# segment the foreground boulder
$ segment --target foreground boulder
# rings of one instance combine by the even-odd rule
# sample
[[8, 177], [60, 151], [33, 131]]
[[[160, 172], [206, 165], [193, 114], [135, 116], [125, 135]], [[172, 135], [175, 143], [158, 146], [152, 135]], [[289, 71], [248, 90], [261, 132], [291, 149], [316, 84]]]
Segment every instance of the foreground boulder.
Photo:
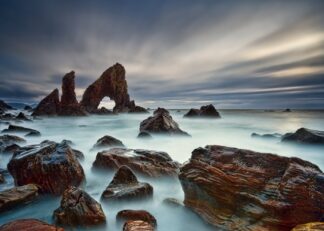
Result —
[[107, 170], [116, 170], [125, 165], [137, 173], [143, 174], [147, 176], [153, 177], [170, 176], [177, 176], [179, 168], [179, 163], [175, 162], [171, 158], [167, 153], [163, 152], [153, 151], [149, 150], [116, 148], [112, 148], [98, 153], [92, 167]]
[[324, 222], [314, 222], [310, 223], [298, 225], [290, 231], [323, 231], [324, 229]]
[[190, 161], [181, 168], [179, 176], [185, 195], [184, 205], [192, 209], [208, 222], [221, 229], [230, 230], [261, 230], [288, 231], [297, 225], [313, 221], [319, 221], [324, 213], [324, 174], [316, 165], [298, 158], [290, 158], [227, 147], [214, 145], [203, 148], [199, 148], [193, 151]]
[[4, 225], [0, 226], [0, 231], [64, 231], [64, 229], [56, 226], [51, 225], [36, 219], [18, 219], [20, 220], [15, 220]]
[[113, 147], [124, 147], [124, 144], [119, 140], [111, 136], [107, 135], [97, 140], [96, 145], [95, 143], [94, 148]]
[[108, 97], [115, 102], [115, 106], [113, 110], [115, 113], [121, 112], [138, 111], [139, 109], [135, 104], [135, 102], [130, 100], [126, 78], [125, 79], [126, 72], [124, 67], [121, 64], [117, 63], [109, 68], [93, 83], [86, 89], [83, 95], [82, 99], [80, 103], [85, 110], [90, 113], [96, 112], [97, 108], [104, 97]]
[[155, 110], [153, 116], [150, 117], [144, 120], [140, 123], [140, 132], [144, 132], [161, 134], [174, 135], [180, 135], [189, 136], [189, 134], [180, 129], [179, 126], [173, 119], [167, 110], [163, 108], [157, 108], [159, 109]]
[[82, 190], [75, 187], [70, 187], [64, 191], [62, 198], [60, 207], [54, 211], [54, 217], [57, 223], [66, 225], [79, 226], [99, 225], [100, 224], [105, 223], [106, 219], [105, 215], [100, 204], [95, 200], [88, 194]]
[[126, 166], [123, 166], [118, 169], [113, 179], [105, 190], [102, 194], [102, 199], [119, 199], [117, 200], [124, 199], [137, 199], [147, 197], [151, 197], [153, 194], [153, 188], [150, 184], [138, 182], [137, 178], [131, 170]]
[[76, 156], [72, 149], [67, 145], [49, 141], [45, 141], [40, 144], [22, 147], [19, 151], [15, 152], [12, 158], [8, 164], [8, 169], [15, 181], [15, 185], [23, 185], [31, 183], [37, 184], [40, 188], [40, 192], [45, 193], [61, 194], [64, 190], [70, 186], [79, 186], [85, 177], [82, 167], [78, 161]]
[[125, 223], [123, 227], [123, 231], [154, 231], [154, 227], [149, 223], [141, 220], [130, 220]]
[[282, 141], [285, 142], [294, 142], [310, 144], [324, 144], [324, 131], [311, 130], [311, 129], [304, 128], [300, 128], [294, 133], [288, 133], [283, 136]]
[[148, 212], [144, 210], [122, 210], [117, 213], [116, 218], [118, 222], [123, 222], [133, 220], [133, 221], [137, 220], [141, 220], [147, 222], [153, 226], [155, 227], [157, 224], [157, 222], [154, 216]]
[[37, 197], [38, 193], [38, 188], [37, 186], [32, 184], [28, 184], [28, 185], [21, 186], [6, 190], [0, 192], [0, 212], [6, 211], [13, 208], [18, 206], [21, 205], [29, 203]]
[[32, 133], [30, 132], [36, 133], [40, 133], [37, 130], [33, 129], [20, 126], [13, 125], [9, 125], [7, 129], [2, 130], [2, 133]]
[[50, 94], [40, 101], [40, 102], [37, 106], [32, 114], [32, 116], [51, 116], [56, 115], [59, 113], [60, 109], [59, 95], [59, 91], [58, 89], [54, 89]]
[[203, 106], [199, 109], [193, 109], [193, 108], [188, 111], [184, 116], [185, 117], [198, 117], [215, 118], [220, 118], [220, 114], [219, 113], [212, 104], [204, 106]]

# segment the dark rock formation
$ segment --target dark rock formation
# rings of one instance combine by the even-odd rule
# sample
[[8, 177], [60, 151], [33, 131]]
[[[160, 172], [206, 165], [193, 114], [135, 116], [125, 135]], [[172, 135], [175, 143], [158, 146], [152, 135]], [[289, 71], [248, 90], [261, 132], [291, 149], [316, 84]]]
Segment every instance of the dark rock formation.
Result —
[[11, 144], [11, 145], [5, 147], [2, 152], [5, 153], [11, 154], [19, 150], [20, 150], [21, 147], [19, 145], [15, 144]]
[[64, 116], [82, 116], [86, 115], [86, 113], [81, 107], [78, 102], [76, 98], [75, 89], [75, 75], [74, 71], [72, 71], [68, 73], [62, 78], [62, 93], [60, 105], [59, 115]]
[[21, 205], [29, 203], [37, 197], [38, 193], [38, 188], [36, 185], [32, 184], [28, 184], [26, 185], [12, 188], [12, 189], [5, 190], [0, 192], [0, 212], [8, 211], [8, 210], [18, 206]]
[[37, 106], [32, 114], [32, 116], [49, 116], [58, 115], [58, 114], [60, 110], [59, 93], [59, 89], [55, 89], [47, 96], [42, 100], [40, 102]]
[[22, 112], [20, 112], [16, 117], [17, 120], [31, 121], [31, 120], [27, 118], [25, 114]]
[[96, 145], [95, 143], [94, 148], [113, 147], [124, 147], [124, 144], [119, 140], [111, 136], [107, 135], [106, 135], [101, 138], [97, 140]]
[[291, 109], [288, 108], [283, 111], [284, 112], [291, 112]]
[[165, 198], [163, 201], [163, 203], [169, 206], [176, 207], [182, 207], [184, 206], [183, 202], [179, 201], [178, 199], [172, 198]]
[[27, 105], [24, 107], [24, 110], [29, 111], [33, 110], [33, 108], [31, 106]]
[[153, 194], [153, 188], [150, 184], [138, 182], [137, 178], [131, 170], [126, 166], [123, 166], [118, 169], [113, 179], [105, 190], [102, 194], [102, 199], [119, 199], [117, 200], [124, 199], [138, 199], [146, 197], [151, 197]]
[[272, 139], [279, 139], [283, 136], [282, 135], [277, 133], [269, 134], [263, 134], [253, 133], [252, 132], [251, 137], [255, 138], [259, 138]]
[[204, 106], [203, 106], [199, 109], [191, 109], [183, 116], [186, 117], [198, 117], [215, 118], [220, 118], [220, 114], [219, 113], [212, 104]]
[[10, 149], [9, 147], [13, 145], [18, 144], [25, 143], [26, 141], [26, 140], [17, 136], [9, 135], [3, 135], [1, 136], [0, 137], [0, 152], [4, 152], [6, 148], [9, 148], [10, 151]]
[[38, 131], [32, 131], [28, 133], [24, 136], [27, 137], [36, 137], [41, 136], [41, 133]]
[[324, 210], [324, 175], [316, 165], [298, 158], [291, 158], [239, 149], [215, 145], [204, 148], [199, 148], [193, 151], [190, 161], [181, 168], [179, 176], [185, 195], [184, 205], [192, 209], [208, 222], [221, 229], [230, 230], [259, 230], [288, 231], [297, 225], [313, 221], [318, 221], [322, 218]]
[[116, 216], [116, 220], [119, 222], [123, 222], [133, 220], [141, 220], [149, 223], [153, 226], [155, 227], [157, 226], [157, 222], [154, 216], [148, 212], [144, 210], [121, 210], [123, 211], [119, 211]]
[[324, 222], [312, 222], [310, 223], [298, 225], [290, 231], [323, 231], [324, 229]]
[[37, 184], [40, 188], [40, 192], [45, 193], [61, 194], [64, 190], [70, 186], [78, 186], [85, 178], [82, 167], [78, 161], [76, 155], [70, 147], [64, 144], [60, 144], [50, 141], [46, 141], [39, 144], [22, 147], [19, 151], [15, 152], [8, 165], [8, 170], [14, 178], [16, 185], [23, 185], [31, 183]]
[[95, 161], [92, 165], [96, 168], [110, 170], [116, 170], [122, 166], [125, 165], [137, 173], [143, 174], [147, 176], [153, 177], [168, 176], [177, 176], [178, 171], [179, 167], [179, 163], [175, 162], [171, 158], [167, 153], [163, 152], [135, 149], [137, 150], [118, 148], [111, 148], [113, 149], [103, 151], [98, 153]]
[[125, 223], [123, 227], [123, 231], [154, 231], [154, 227], [149, 223], [141, 220], [135, 220], [137, 221], [130, 220]]
[[143, 131], [139, 133], [137, 137], [139, 138], [143, 138], [147, 139], [148, 138], [152, 138], [152, 136], [147, 132]]
[[9, 105], [2, 100], [0, 100], [0, 111], [3, 112], [7, 111], [8, 110], [13, 110], [14, 108]]
[[139, 110], [137, 109], [134, 101], [130, 101], [130, 98], [128, 92], [128, 88], [127, 83], [125, 77], [125, 69], [121, 64], [117, 63], [109, 68], [93, 83], [88, 87], [84, 93], [81, 103], [82, 107], [88, 112], [91, 113], [96, 111], [101, 101], [105, 97], [109, 97], [110, 99], [115, 101], [115, 106], [113, 110], [115, 112], [126, 112]]
[[180, 129], [178, 124], [174, 121], [169, 113], [166, 109], [162, 108], [158, 108], [158, 109], [154, 111], [154, 115], [146, 119], [140, 123], [140, 132], [144, 132], [161, 134], [174, 135], [181, 135], [188, 136], [190, 135], [186, 132], [185, 132]]
[[106, 219], [105, 215], [100, 204], [95, 200], [88, 194], [82, 190], [75, 187], [70, 187], [64, 191], [62, 198], [60, 207], [54, 211], [54, 217], [57, 223], [66, 225], [79, 226], [83, 226], [96, 225], [100, 224], [105, 223]]
[[9, 125], [7, 129], [2, 130], [2, 133], [23, 133], [38, 132], [38, 131], [33, 129], [19, 126], [13, 125]]
[[129, 113], [148, 113], [148, 110], [140, 106], [134, 106], [136, 107], [132, 107], [129, 111]]
[[0, 231], [64, 231], [64, 229], [56, 226], [51, 225], [39, 220], [33, 219], [18, 219], [20, 220], [15, 220], [4, 225], [0, 226]]
[[92, 110], [92, 114], [103, 115], [115, 115], [117, 114], [112, 111], [104, 107], [99, 108], [101, 109], [97, 109], [93, 111]]
[[310, 144], [324, 144], [324, 131], [311, 130], [311, 129], [304, 128], [300, 128], [294, 133], [288, 133], [283, 136], [282, 139], [283, 142], [294, 142]]

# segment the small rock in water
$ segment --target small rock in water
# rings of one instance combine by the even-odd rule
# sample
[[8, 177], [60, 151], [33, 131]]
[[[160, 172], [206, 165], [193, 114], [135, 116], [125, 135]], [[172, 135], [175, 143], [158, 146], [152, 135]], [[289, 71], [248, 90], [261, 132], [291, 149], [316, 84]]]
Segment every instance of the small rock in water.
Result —
[[277, 133], [269, 134], [263, 134], [253, 133], [252, 132], [251, 137], [258, 138], [273, 139], [279, 139], [283, 136], [282, 135]]
[[94, 148], [113, 147], [124, 147], [124, 144], [119, 140], [111, 136], [107, 135], [97, 140], [96, 145], [95, 143]]
[[38, 131], [34, 129], [24, 127], [20, 126], [13, 125], [9, 125], [7, 129], [2, 130], [2, 133], [28, 133], [32, 132], [37, 133]]
[[187, 118], [193, 117], [197, 117], [214, 118], [220, 118], [220, 114], [219, 113], [212, 104], [204, 106], [203, 106], [199, 109], [193, 109], [193, 108], [188, 111], [184, 116], [185, 117], [189, 117]]
[[89, 194], [82, 190], [75, 187], [70, 187], [64, 191], [62, 198], [60, 207], [54, 211], [54, 217], [56, 222], [60, 224], [75, 226], [82, 226], [97, 225], [102, 224], [106, 222], [106, 218], [101, 206], [97, 201], [92, 198]]
[[126, 166], [123, 166], [118, 169], [113, 179], [105, 190], [102, 194], [102, 199], [138, 199], [147, 197], [151, 197], [153, 194], [153, 188], [150, 184], [138, 182], [137, 178], [131, 170]]
[[157, 222], [154, 216], [148, 212], [144, 210], [122, 210], [117, 213], [116, 218], [118, 222], [123, 222], [131, 220], [141, 220], [150, 223], [151, 225], [155, 227], [157, 226]]
[[18, 206], [26, 204], [30, 202], [36, 198], [38, 194], [38, 188], [36, 185], [32, 184], [28, 184], [26, 185], [12, 188], [12, 189], [5, 190], [0, 192], [0, 212], [8, 211], [8, 210]]
[[295, 142], [309, 144], [324, 144], [324, 131], [313, 130], [305, 128], [300, 128], [294, 133], [289, 133], [285, 134], [282, 138], [282, 142]]
[[16, 119], [21, 120], [27, 121], [31, 121], [31, 120], [27, 118], [25, 114], [22, 112], [20, 112], [16, 117]]
[[154, 231], [154, 227], [149, 223], [141, 220], [135, 220], [137, 221], [130, 220], [125, 223], [123, 227], [123, 231]]
[[32, 131], [28, 133], [24, 136], [27, 137], [37, 137], [41, 136], [41, 133], [38, 131]]
[[139, 133], [137, 137], [140, 138], [142, 138], [149, 139], [153, 137], [147, 132], [143, 131]]
[[29, 111], [33, 110], [33, 108], [31, 106], [27, 105], [24, 107], [24, 110]]

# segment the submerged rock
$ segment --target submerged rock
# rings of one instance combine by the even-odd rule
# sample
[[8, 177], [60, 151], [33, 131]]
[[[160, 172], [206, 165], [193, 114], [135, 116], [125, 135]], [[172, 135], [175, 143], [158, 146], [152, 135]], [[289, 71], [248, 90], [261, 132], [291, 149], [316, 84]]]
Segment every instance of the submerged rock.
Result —
[[120, 222], [140, 220], [147, 222], [153, 226], [155, 227], [157, 226], [157, 222], [154, 216], [148, 212], [144, 210], [121, 210], [123, 211], [119, 211], [116, 216], [116, 220]]
[[285, 134], [282, 138], [282, 142], [294, 142], [310, 144], [324, 144], [324, 131], [313, 130], [305, 128], [300, 128], [294, 133], [289, 133]]
[[16, 144], [12, 144], [12, 145], [7, 146], [1, 151], [4, 153], [12, 154], [13, 153], [19, 150], [20, 150], [21, 147], [20, 146]]
[[148, 110], [140, 106], [136, 106], [132, 108], [129, 110], [129, 113], [148, 113]]
[[137, 173], [143, 174], [147, 176], [153, 177], [168, 176], [177, 176], [179, 168], [179, 163], [175, 162], [171, 158], [167, 153], [163, 152], [153, 151], [149, 150], [116, 148], [111, 149], [100, 152], [97, 154], [95, 162], [93, 163], [93, 167], [101, 169], [110, 170], [116, 170], [122, 166], [125, 165]]
[[2, 133], [28, 133], [32, 132], [37, 133], [38, 131], [34, 129], [24, 127], [20, 126], [13, 125], [9, 125], [7, 129], [2, 130]]
[[54, 211], [54, 217], [57, 223], [67, 225], [77, 226], [81, 226], [98, 225], [106, 222], [106, 218], [101, 206], [101, 205], [88, 194], [82, 190], [75, 187], [70, 187], [64, 191], [62, 198], [60, 207]]
[[151, 197], [153, 194], [153, 188], [150, 184], [138, 182], [137, 178], [131, 170], [127, 166], [123, 166], [118, 169], [113, 179], [105, 190], [102, 194], [102, 199], [119, 199], [117, 200], [124, 199], [137, 199], [147, 197]]
[[14, 148], [17, 147], [12, 145], [16, 145], [19, 146], [17, 144], [25, 143], [26, 141], [26, 140], [20, 137], [12, 135], [4, 135], [0, 136], [0, 152], [7, 152], [11, 150], [11, 148]]
[[135, 220], [137, 221], [130, 220], [125, 223], [123, 227], [123, 231], [154, 231], [154, 227], [149, 223], [141, 220]]
[[0, 227], [0, 231], [64, 231], [64, 229], [56, 226], [51, 225], [39, 220], [35, 219], [18, 219], [20, 220], [15, 220], [11, 222], [5, 224], [1, 226]]
[[29, 111], [33, 110], [33, 108], [31, 106], [27, 105], [24, 107], [24, 110]]
[[212, 104], [204, 106], [203, 106], [199, 109], [193, 109], [193, 108], [188, 111], [184, 116], [185, 117], [198, 117], [215, 118], [220, 118], [220, 114], [219, 113]]
[[153, 116], [150, 117], [144, 120], [140, 123], [140, 132], [144, 132], [161, 134], [174, 135], [178, 135], [191, 136], [186, 132], [182, 131], [179, 127], [179, 126], [173, 119], [167, 110], [163, 108], [157, 108], [159, 109], [155, 110]]
[[106, 135], [101, 138], [97, 140], [96, 145], [95, 143], [94, 148], [113, 147], [124, 147], [124, 144], [119, 140], [111, 136], [107, 135]]
[[139, 133], [137, 137], [140, 138], [142, 138], [149, 139], [153, 137], [151, 136], [150, 133], [143, 131]]
[[37, 106], [32, 114], [32, 116], [51, 116], [56, 115], [59, 113], [60, 109], [59, 95], [59, 91], [58, 89], [54, 89], [50, 94], [40, 101], [40, 102]]
[[28, 184], [26, 185], [12, 188], [12, 189], [5, 190], [0, 192], [0, 212], [8, 211], [8, 210], [18, 206], [21, 205], [29, 203], [37, 197], [38, 193], [38, 188], [36, 185], [32, 184]]
[[27, 118], [25, 114], [22, 112], [20, 112], [15, 118], [19, 120], [30, 121], [31, 121], [31, 120]]
[[193, 151], [190, 161], [181, 168], [179, 176], [185, 195], [184, 205], [192, 209], [208, 222], [221, 229], [230, 230], [250, 230], [262, 230], [287, 231], [299, 224], [320, 220], [324, 210], [324, 174], [316, 165], [298, 158], [290, 158], [221, 146], [214, 145], [203, 148], [199, 148]]
[[41, 136], [41, 133], [38, 131], [32, 131], [28, 133], [24, 136], [27, 137], [36, 137]]
[[269, 134], [263, 134], [253, 133], [252, 132], [251, 137], [255, 138], [259, 138], [272, 139], [279, 139], [283, 136], [282, 135], [277, 133]]
[[324, 222], [314, 222], [310, 223], [298, 225], [290, 231], [323, 231], [324, 229]]
[[23, 185], [31, 183], [37, 184], [40, 188], [40, 192], [44, 193], [61, 194], [64, 190], [70, 186], [79, 186], [85, 177], [82, 167], [78, 161], [74, 152], [69, 146], [49, 141], [45, 141], [40, 144], [22, 147], [19, 151], [15, 152], [12, 158], [8, 164], [8, 170], [14, 178], [16, 185]]

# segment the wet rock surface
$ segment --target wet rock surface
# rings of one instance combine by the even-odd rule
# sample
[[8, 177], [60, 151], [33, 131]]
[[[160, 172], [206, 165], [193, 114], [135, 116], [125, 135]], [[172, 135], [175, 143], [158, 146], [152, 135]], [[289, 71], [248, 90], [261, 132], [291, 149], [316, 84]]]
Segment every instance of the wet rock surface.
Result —
[[305, 128], [300, 128], [294, 133], [288, 133], [283, 136], [282, 139], [283, 142], [293, 142], [309, 144], [324, 144], [324, 131], [313, 130]]
[[107, 135], [104, 136], [97, 140], [96, 145], [95, 143], [94, 148], [98, 148], [111, 147], [124, 147], [124, 144], [119, 140], [111, 136]]
[[32, 184], [28, 184], [26, 185], [12, 188], [12, 189], [5, 190], [0, 192], [0, 212], [8, 211], [9, 210], [15, 207], [29, 203], [35, 199], [37, 197], [38, 193], [38, 188], [36, 185]]
[[290, 231], [323, 231], [324, 229], [324, 222], [314, 222], [310, 223], [298, 225]]
[[26, 142], [26, 140], [18, 136], [10, 135], [1, 135], [0, 138], [0, 152], [9, 152], [13, 151], [18, 147], [16, 146], [20, 147], [16, 144], [21, 144]]
[[135, 172], [141, 174], [152, 177], [171, 176], [177, 176], [180, 164], [176, 162], [171, 159], [171, 158], [167, 153], [163, 152], [153, 151], [149, 150], [117, 148], [113, 148], [98, 153], [94, 162], [92, 166], [99, 169], [112, 170], [116, 170], [125, 165], [127, 166]]
[[54, 211], [54, 217], [57, 223], [66, 225], [77, 226], [89, 226], [102, 224], [106, 222], [106, 218], [104, 213], [100, 204], [84, 191], [75, 187], [70, 187], [64, 191], [62, 198], [60, 207]]
[[137, 178], [133, 172], [127, 166], [123, 166], [118, 169], [113, 179], [105, 190], [102, 194], [102, 199], [109, 200], [113, 199], [118, 200], [122, 200], [139, 199], [147, 197], [151, 197], [153, 194], [153, 188], [150, 184], [146, 183], [138, 182]]
[[51, 141], [45, 141], [40, 144], [27, 146], [22, 147], [19, 151], [15, 152], [12, 158], [8, 164], [8, 170], [14, 178], [16, 185], [23, 185], [31, 183], [37, 184], [40, 188], [40, 192], [45, 193], [61, 194], [64, 190], [70, 186], [79, 186], [85, 177], [82, 167], [78, 161], [76, 156], [72, 149], [65, 144], [56, 143]]
[[157, 222], [154, 216], [148, 212], [144, 210], [121, 210], [123, 211], [119, 211], [116, 216], [116, 220], [119, 222], [123, 222], [133, 220], [133, 221], [137, 220], [141, 220], [146, 222], [150, 224], [154, 227], [158, 226], [157, 225]]
[[176, 207], [182, 207], [184, 206], [183, 202], [175, 198], [165, 198], [163, 201], [163, 203], [169, 206]]
[[155, 134], [175, 135], [190, 136], [188, 133], [180, 129], [179, 126], [173, 119], [167, 110], [163, 108], [158, 108], [158, 109], [154, 111], [153, 116], [150, 117], [144, 120], [140, 123], [140, 132], [145, 132]]
[[190, 161], [181, 168], [179, 176], [185, 195], [184, 204], [200, 215], [203, 219], [217, 227], [227, 230], [247, 230], [264, 230], [287, 231], [299, 224], [320, 220], [324, 210], [324, 175], [316, 165], [298, 158], [290, 158], [221, 146], [214, 145], [203, 148], [199, 148], [193, 151]]
[[123, 231], [154, 231], [154, 227], [149, 223], [141, 220], [137, 220], [135, 221], [131, 220], [126, 222], [123, 227]]
[[29, 132], [38, 133], [36, 132], [40, 133], [37, 130], [33, 129], [20, 126], [13, 125], [9, 125], [7, 129], [2, 130], [2, 133], [31, 133]]
[[64, 229], [53, 225], [48, 224], [42, 221], [35, 219], [19, 219], [0, 226], [0, 231], [64, 231]]
[[220, 114], [219, 113], [212, 104], [204, 106], [203, 106], [199, 109], [193, 109], [193, 108], [188, 111], [184, 116], [185, 117], [192, 118], [197, 117], [214, 118], [220, 118]]

